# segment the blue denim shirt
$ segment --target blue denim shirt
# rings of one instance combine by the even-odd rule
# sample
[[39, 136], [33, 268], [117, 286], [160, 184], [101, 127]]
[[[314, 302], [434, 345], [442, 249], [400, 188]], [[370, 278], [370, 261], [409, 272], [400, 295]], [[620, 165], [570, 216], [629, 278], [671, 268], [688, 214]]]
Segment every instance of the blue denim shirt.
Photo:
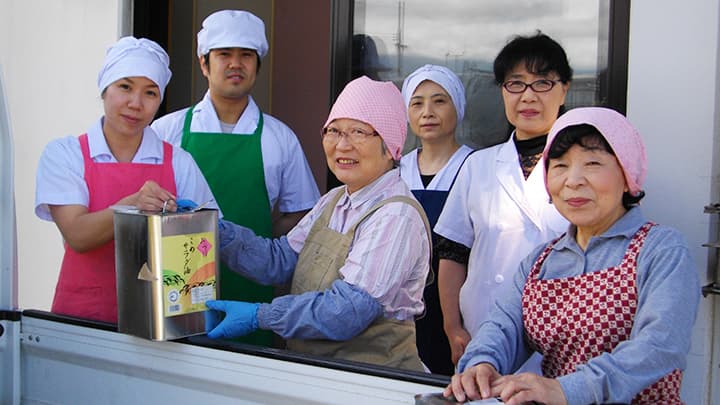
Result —
[[[671, 228], [658, 225], [651, 228], [637, 261], [637, 277], [638, 305], [630, 338], [616, 346], [612, 352], [602, 354], [579, 366], [576, 372], [557, 378], [570, 405], [609, 402], [629, 403], [635, 395], [675, 369], [685, 369], [700, 295], [700, 291], [697, 269], [682, 234]], [[532, 354], [526, 340], [522, 317], [521, 297], [527, 277], [535, 261], [547, 244], [535, 248], [523, 261], [513, 280], [498, 296], [489, 320], [484, 322], [468, 346], [458, 365], [460, 372], [482, 362], [491, 364], [502, 374], [512, 373]], [[607, 268], [619, 264], [633, 235], [646, 221], [639, 207], [630, 210], [603, 234], [592, 238], [584, 252], [576, 243], [574, 226], [557, 242], [543, 264], [539, 276], [542, 280], [578, 276]]]

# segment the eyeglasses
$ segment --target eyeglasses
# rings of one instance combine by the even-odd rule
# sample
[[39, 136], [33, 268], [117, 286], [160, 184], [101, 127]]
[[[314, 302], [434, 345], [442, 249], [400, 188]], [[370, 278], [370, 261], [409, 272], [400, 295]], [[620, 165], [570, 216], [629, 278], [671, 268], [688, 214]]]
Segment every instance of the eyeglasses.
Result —
[[380, 136], [376, 131], [371, 132], [358, 128], [351, 128], [347, 131], [342, 131], [334, 127], [328, 127], [323, 129], [322, 135], [323, 141], [329, 144], [335, 144], [339, 142], [341, 136], [345, 136], [350, 143], [354, 145], [358, 145], [364, 143], [369, 138], [373, 136]]
[[551, 90], [556, 84], [561, 82], [558, 80], [541, 79], [535, 81], [531, 83], [527, 83], [517, 80], [512, 80], [504, 82], [502, 85], [508, 92], [517, 94], [517, 93], [524, 93], [529, 86], [534, 92], [539, 93], [547, 92]]

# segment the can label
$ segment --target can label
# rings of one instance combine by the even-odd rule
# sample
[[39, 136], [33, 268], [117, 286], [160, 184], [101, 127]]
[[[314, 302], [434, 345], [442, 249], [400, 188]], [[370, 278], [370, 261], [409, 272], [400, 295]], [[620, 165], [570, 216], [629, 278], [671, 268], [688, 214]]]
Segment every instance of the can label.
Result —
[[164, 298], [164, 313], [166, 317], [192, 313], [206, 310], [205, 301], [216, 298], [216, 242], [212, 231], [192, 234], [166, 236], [162, 237], [163, 294]]

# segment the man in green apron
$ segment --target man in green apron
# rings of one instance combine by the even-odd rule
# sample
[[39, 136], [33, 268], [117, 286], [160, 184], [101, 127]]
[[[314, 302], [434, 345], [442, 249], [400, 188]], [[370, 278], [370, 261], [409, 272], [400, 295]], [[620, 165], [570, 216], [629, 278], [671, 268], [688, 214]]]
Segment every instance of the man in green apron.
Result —
[[[197, 37], [198, 47], [197, 53], [202, 72], [208, 81], [208, 92], [198, 104], [169, 114], [155, 121], [152, 126], [159, 136], [191, 153], [207, 180], [226, 220], [246, 226], [258, 234], [269, 237], [286, 234], [319, 199], [318, 189], [296, 136], [286, 125], [269, 115], [262, 113], [250, 95], [263, 58], [268, 50], [264, 22], [249, 12], [234, 10], [222, 10], [207, 16]], [[232, 299], [256, 302], [269, 302], [273, 297], [273, 287], [259, 285], [221, 266], [219, 296], [224, 299]], [[243, 342], [267, 346], [272, 343], [272, 334], [264, 331], [242, 338]], [[273, 223], [272, 214], [274, 207], [282, 214]]]

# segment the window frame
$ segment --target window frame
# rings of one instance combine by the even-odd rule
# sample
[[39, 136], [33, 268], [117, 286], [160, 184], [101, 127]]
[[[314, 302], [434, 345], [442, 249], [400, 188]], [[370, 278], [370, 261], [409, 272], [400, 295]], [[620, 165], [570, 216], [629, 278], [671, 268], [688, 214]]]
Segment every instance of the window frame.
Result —
[[[627, 100], [628, 58], [630, 10], [630, 0], [625, 1], [611, 0], [600, 0], [601, 9], [608, 10], [607, 15], [600, 15], [599, 30], [598, 35], [599, 39], [607, 38], [607, 68], [603, 71], [598, 72], [598, 84], [597, 105], [613, 109], [626, 115]], [[351, 79], [352, 38], [353, 34], [354, 8], [355, 0], [331, 0], [332, 11], [331, 62], [331, 105], [335, 100], [340, 92]], [[338, 185], [332, 173], [328, 170], [328, 189]]]

